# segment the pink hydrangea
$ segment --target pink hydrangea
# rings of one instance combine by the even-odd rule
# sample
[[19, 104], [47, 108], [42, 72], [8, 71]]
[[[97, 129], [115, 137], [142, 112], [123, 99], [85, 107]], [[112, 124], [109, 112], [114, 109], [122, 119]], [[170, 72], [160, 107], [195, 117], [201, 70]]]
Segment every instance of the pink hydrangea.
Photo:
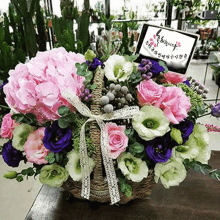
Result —
[[46, 164], [49, 162], [44, 159], [50, 152], [47, 148], [46, 149], [43, 143], [44, 134], [45, 128], [39, 128], [39, 129], [33, 132], [28, 136], [27, 140], [24, 145], [24, 150], [26, 154], [26, 157], [28, 161], [29, 162], [37, 164]]
[[121, 153], [125, 151], [127, 146], [128, 146], [128, 138], [125, 134], [125, 126], [117, 126], [117, 124], [113, 123], [106, 123], [106, 125], [108, 132], [109, 144], [110, 156], [114, 159], [116, 159]]
[[1, 137], [3, 138], [7, 138], [12, 139], [13, 135], [13, 131], [15, 128], [15, 127], [19, 125], [19, 124], [15, 122], [16, 121], [11, 118], [12, 114], [9, 113], [7, 114], [3, 117], [1, 128]]
[[181, 88], [173, 87], [167, 87], [166, 89], [161, 96], [161, 98], [157, 100], [157, 101], [154, 106], [161, 108], [164, 112], [165, 116], [174, 124], [177, 124], [188, 116], [187, 114], [190, 109], [191, 105], [190, 100], [185, 94], [182, 90]]
[[187, 80], [187, 77], [185, 75], [173, 72], [168, 72], [163, 75], [165, 77], [166, 83], [171, 84], [176, 84], [181, 83]]
[[71, 109], [71, 104], [61, 96], [61, 92], [67, 89], [74, 95], [80, 95], [83, 85], [84, 77], [78, 76], [75, 64], [85, 62], [84, 55], [68, 52], [63, 48], [57, 48], [50, 51], [42, 52], [38, 52], [35, 58], [33, 58], [25, 64], [19, 64], [14, 68], [16, 69], [9, 72], [10, 77], [9, 77], [7, 85], [4, 86], [4, 92], [6, 95], [6, 103], [16, 112], [20, 112], [24, 114], [28, 113], [32, 113], [36, 115], [39, 122], [43, 123], [45, 121], [57, 119], [59, 116], [57, 111], [60, 106], [65, 105], [69, 106]]
[[160, 98], [164, 90], [164, 87], [160, 85], [159, 85], [152, 80], [143, 80], [137, 87], [137, 97], [140, 105], [142, 106], [147, 104], [152, 105]]

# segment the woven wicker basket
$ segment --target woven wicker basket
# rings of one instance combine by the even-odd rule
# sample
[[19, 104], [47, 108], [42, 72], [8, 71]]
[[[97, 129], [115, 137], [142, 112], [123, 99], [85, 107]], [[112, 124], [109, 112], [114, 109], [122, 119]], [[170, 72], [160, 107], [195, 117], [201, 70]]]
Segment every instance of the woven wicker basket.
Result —
[[[104, 173], [102, 161], [100, 141], [100, 136], [101, 132], [97, 126], [95, 126], [95, 122], [92, 122], [90, 129], [90, 136], [93, 143], [95, 147], [95, 153], [93, 154], [93, 158], [95, 165], [93, 173], [93, 177], [91, 181], [90, 201], [105, 202], [110, 202], [109, 190], [107, 182]], [[146, 198], [151, 192], [152, 188], [156, 186], [156, 184], [154, 180], [154, 176], [153, 171], [150, 170], [148, 177], [142, 181], [138, 183], [130, 181], [128, 182], [132, 187], [132, 196], [128, 197], [123, 193], [120, 192], [120, 204], [124, 204], [133, 199], [138, 198]], [[98, 69], [95, 74], [94, 83], [98, 86], [93, 91], [93, 102], [91, 106], [91, 113], [97, 115], [101, 114], [101, 108], [99, 102], [102, 95], [102, 90], [104, 85], [103, 81], [104, 77], [104, 71]], [[74, 197], [82, 199], [81, 195], [81, 191], [82, 183], [74, 181], [70, 178], [62, 186], [65, 190], [69, 191]]]

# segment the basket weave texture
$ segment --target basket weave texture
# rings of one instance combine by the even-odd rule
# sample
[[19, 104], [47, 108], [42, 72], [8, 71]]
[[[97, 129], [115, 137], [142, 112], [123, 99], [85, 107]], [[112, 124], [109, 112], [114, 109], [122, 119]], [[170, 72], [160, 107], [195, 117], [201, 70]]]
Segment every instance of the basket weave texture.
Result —
[[[95, 148], [95, 152], [93, 153], [92, 157], [95, 163], [95, 165], [92, 178], [91, 177], [90, 201], [105, 202], [110, 202], [110, 198], [108, 184], [106, 179], [103, 165], [102, 160], [101, 148], [100, 143], [100, 137], [101, 133], [100, 129], [96, 126], [96, 122], [92, 122], [90, 129], [90, 136], [93, 144]], [[154, 173], [150, 169], [148, 177], [143, 179], [141, 182], [137, 182], [127, 181], [132, 187], [132, 197], [127, 197], [124, 193], [120, 192], [120, 199], [119, 203], [124, 204], [136, 198], [146, 198], [151, 192], [152, 188], [156, 186], [154, 179]], [[100, 115], [101, 113], [100, 99], [102, 96], [102, 90], [104, 86], [104, 71], [99, 68], [96, 72], [94, 78], [94, 84], [98, 85], [93, 91], [93, 100], [91, 106], [91, 110], [92, 114], [96, 115]], [[82, 183], [74, 181], [70, 178], [64, 183], [62, 187], [66, 190], [70, 192], [74, 197], [82, 199], [81, 194]]]

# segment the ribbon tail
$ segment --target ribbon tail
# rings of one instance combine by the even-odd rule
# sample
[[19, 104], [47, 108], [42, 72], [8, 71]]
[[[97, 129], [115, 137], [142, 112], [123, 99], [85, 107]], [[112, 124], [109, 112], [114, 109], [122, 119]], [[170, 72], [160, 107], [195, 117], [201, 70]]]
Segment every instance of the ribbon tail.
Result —
[[108, 148], [109, 143], [108, 142], [108, 134], [107, 129], [104, 122], [101, 120], [97, 120], [97, 122], [101, 130], [101, 148], [103, 161], [106, 173], [107, 180], [109, 188], [109, 191], [111, 202], [112, 205], [120, 201], [120, 196], [118, 188], [117, 180], [115, 171], [112, 158], [109, 157]]
[[90, 195], [90, 180], [89, 163], [86, 143], [85, 134], [85, 126], [87, 122], [93, 121], [93, 119], [88, 119], [83, 125], [81, 128], [80, 135], [80, 161], [81, 169], [83, 174], [82, 183], [82, 187], [81, 196], [86, 199], [89, 199]]

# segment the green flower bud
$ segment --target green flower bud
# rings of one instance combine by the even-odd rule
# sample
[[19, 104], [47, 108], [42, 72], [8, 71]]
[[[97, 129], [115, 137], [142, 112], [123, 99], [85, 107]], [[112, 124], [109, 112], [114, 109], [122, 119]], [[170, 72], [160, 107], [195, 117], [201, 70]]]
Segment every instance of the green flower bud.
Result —
[[91, 61], [92, 63], [93, 59], [97, 56], [96, 55], [93, 51], [88, 49], [85, 54], [84, 56], [87, 61]]
[[3, 177], [9, 179], [15, 179], [17, 177], [18, 173], [15, 171], [10, 171], [7, 173], [5, 173]]
[[183, 142], [183, 141], [180, 130], [173, 127], [171, 131], [171, 135], [170, 133], [172, 139], [178, 143], [178, 144], [182, 144]]

